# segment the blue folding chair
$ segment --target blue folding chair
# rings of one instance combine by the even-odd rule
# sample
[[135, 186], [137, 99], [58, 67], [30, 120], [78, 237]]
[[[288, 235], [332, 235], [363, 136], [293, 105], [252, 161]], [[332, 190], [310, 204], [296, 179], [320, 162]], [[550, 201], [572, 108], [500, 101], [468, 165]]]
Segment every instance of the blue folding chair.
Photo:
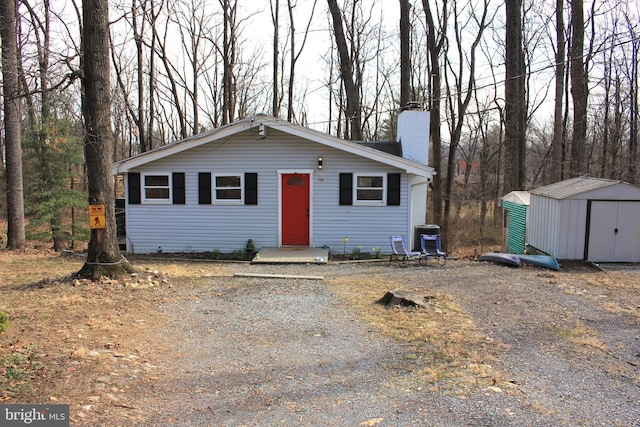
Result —
[[401, 236], [391, 236], [390, 241], [391, 242], [392, 254], [389, 262], [393, 262], [394, 258], [396, 257], [400, 260], [404, 261], [406, 266], [410, 260], [414, 260], [416, 259], [420, 260], [423, 256], [422, 252], [416, 251], [409, 251], [407, 248], [405, 237], [400, 235]]
[[430, 258], [436, 258], [439, 265], [444, 266], [446, 263], [446, 253], [441, 250], [440, 237], [439, 235], [430, 235], [422, 234], [420, 239], [421, 245], [421, 249], [422, 257], [419, 261], [425, 260], [425, 262]]

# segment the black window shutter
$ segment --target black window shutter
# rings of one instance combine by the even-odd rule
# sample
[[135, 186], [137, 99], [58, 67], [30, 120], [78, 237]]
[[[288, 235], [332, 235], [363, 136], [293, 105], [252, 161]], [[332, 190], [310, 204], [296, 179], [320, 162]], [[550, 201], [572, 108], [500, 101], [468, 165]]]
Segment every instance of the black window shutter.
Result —
[[181, 172], [174, 172], [172, 175], [172, 184], [173, 200], [173, 204], [185, 204], [185, 173]]
[[401, 185], [401, 175], [398, 173], [389, 173], [387, 177], [387, 205], [392, 206], [396, 206], [400, 205], [400, 199], [401, 191], [400, 193]]
[[353, 173], [340, 173], [340, 199], [339, 201], [340, 205], [353, 205]]
[[199, 195], [199, 204], [212, 204], [212, 178], [211, 173], [199, 173], [198, 177]]
[[245, 193], [244, 197], [245, 205], [258, 205], [258, 188], [257, 173], [245, 173], [244, 177]]
[[140, 173], [130, 172], [127, 174], [128, 180], [128, 192], [129, 204], [141, 204], [141, 181]]

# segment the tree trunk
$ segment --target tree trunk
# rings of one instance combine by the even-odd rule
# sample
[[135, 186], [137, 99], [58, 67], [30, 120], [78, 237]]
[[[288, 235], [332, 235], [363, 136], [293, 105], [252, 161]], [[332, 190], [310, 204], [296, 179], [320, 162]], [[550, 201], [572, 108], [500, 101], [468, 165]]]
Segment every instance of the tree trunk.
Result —
[[505, 142], [507, 158], [505, 160], [505, 191], [522, 190], [524, 183], [524, 145], [525, 141], [524, 134], [525, 98], [523, 81], [524, 77], [521, 16], [522, 0], [506, 0], [506, 49], [505, 68], [506, 72], [505, 91]]
[[279, 13], [279, 0], [275, 0], [275, 5], [270, 1], [272, 21], [274, 27], [273, 40], [272, 76], [272, 116], [278, 118], [279, 116], [280, 103], [279, 88]]
[[556, 0], [556, 48], [555, 93], [554, 116], [554, 131], [552, 143], [552, 159], [551, 178], [552, 182], [558, 182], [562, 180], [562, 154], [564, 150], [564, 133], [563, 104], [565, 64], [565, 41], [564, 30], [563, 0]]
[[345, 139], [362, 140], [361, 110], [358, 89], [354, 81], [353, 64], [350, 57], [347, 43], [343, 27], [342, 15], [336, 0], [328, 0], [329, 10], [331, 14], [335, 39], [340, 61], [340, 72], [345, 91], [346, 99], [345, 118], [350, 124], [350, 132], [345, 132]]
[[138, 108], [136, 120], [136, 124], [138, 136], [138, 140], [140, 147], [140, 152], [145, 152], [149, 150], [145, 133], [145, 99], [144, 88], [145, 90], [144, 77], [145, 71], [143, 53], [143, 36], [145, 28], [145, 15], [147, 3], [145, 2], [139, 6], [142, 12], [139, 28], [138, 23], [138, 6], [135, 0], [132, 1], [132, 27], [134, 35], [134, 41], [136, 46], [137, 76], [137, 82]]
[[7, 248], [12, 249], [23, 249], [26, 244], [24, 221], [23, 183], [22, 176], [22, 157], [20, 123], [20, 95], [17, 59], [16, 4], [14, 0], [0, 0], [0, 34], [2, 41], [2, 61], [5, 137], [7, 196]]
[[405, 108], [411, 100], [411, 60], [410, 31], [411, 31], [409, 19], [410, 13], [410, 4], [408, 0], [400, 0], [400, 21], [399, 25], [400, 33], [400, 107]]
[[635, 29], [633, 21], [628, 17], [626, 17], [630, 34], [634, 35], [631, 50], [630, 71], [629, 69], [630, 112], [629, 111], [630, 118], [629, 141], [628, 145], [629, 149], [629, 165], [628, 170], [629, 178], [629, 182], [636, 185], [640, 182], [640, 178], [638, 175], [638, 163], [639, 159], [638, 154], [639, 124], [638, 104], [639, 78], [638, 68], [640, 67], [638, 63], [640, 51], [640, 40], [636, 34], [634, 34]]
[[84, 77], [83, 81], [84, 93], [83, 112], [85, 123], [85, 158], [87, 169], [89, 205], [103, 205], [106, 219], [105, 228], [92, 229], [88, 249], [87, 260], [76, 276], [87, 278], [96, 279], [102, 276], [116, 277], [132, 268], [120, 254], [116, 235], [115, 214], [114, 181], [111, 173], [114, 151], [114, 137], [111, 125], [111, 87], [110, 82], [108, 0], [83, 0], [83, 65]]
[[570, 172], [573, 177], [582, 175], [584, 164], [584, 154], [586, 134], [587, 116], [587, 86], [586, 75], [583, 56], [584, 52], [584, 21], [583, 0], [573, 0], [571, 8], [572, 20], [572, 38], [570, 54], [571, 80], [571, 92], [573, 104], [574, 119], [572, 140], [571, 147], [571, 167]]
[[437, 173], [433, 176], [432, 189], [432, 208], [434, 217], [433, 222], [441, 226], [443, 218], [443, 199], [442, 195], [443, 189], [442, 162], [441, 117], [441, 99], [442, 95], [441, 86], [441, 77], [440, 54], [444, 46], [445, 39], [442, 35], [438, 41], [435, 34], [446, 34], [447, 21], [446, 2], [443, 5], [442, 21], [440, 31], [435, 26], [433, 15], [428, 0], [423, 0], [423, 7], [426, 16], [427, 30], [427, 46], [430, 62], [430, 71], [431, 75], [430, 84], [430, 133], [432, 148], [433, 166]]

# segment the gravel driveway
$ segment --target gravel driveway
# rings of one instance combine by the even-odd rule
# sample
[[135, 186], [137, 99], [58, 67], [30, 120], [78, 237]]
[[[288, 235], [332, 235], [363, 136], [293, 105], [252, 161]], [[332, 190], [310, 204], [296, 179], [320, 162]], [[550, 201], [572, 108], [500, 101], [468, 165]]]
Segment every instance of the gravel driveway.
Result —
[[[444, 267], [400, 267], [383, 264], [278, 265], [243, 265], [230, 268], [241, 272], [324, 276], [325, 280], [230, 277], [211, 277], [208, 285], [181, 291], [175, 301], [160, 308], [171, 321], [156, 339], [174, 343], [177, 349], [160, 363], [161, 374], [135, 385], [130, 392], [139, 396], [135, 407], [145, 409], [124, 423], [141, 425], [218, 426], [533, 426], [640, 426], [640, 333], [640, 297], [637, 286], [605, 286], [606, 274], [582, 268], [554, 273], [532, 268], [511, 269], [487, 263], [452, 261]], [[397, 381], [413, 374], [402, 368], [407, 345], [384, 337], [358, 317], [354, 309], [339, 301], [326, 285], [326, 279], [343, 275], [387, 277], [410, 288], [423, 288], [448, 294], [461, 305], [482, 332], [503, 348], [494, 366], [514, 387], [507, 391], [479, 389], [463, 394], [406, 387], [407, 381]], [[570, 331], [579, 323], [595, 333], [600, 346], [576, 346], [558, 331]], [[630, 272], [628, 277], [638, 283], [637, 273]]]

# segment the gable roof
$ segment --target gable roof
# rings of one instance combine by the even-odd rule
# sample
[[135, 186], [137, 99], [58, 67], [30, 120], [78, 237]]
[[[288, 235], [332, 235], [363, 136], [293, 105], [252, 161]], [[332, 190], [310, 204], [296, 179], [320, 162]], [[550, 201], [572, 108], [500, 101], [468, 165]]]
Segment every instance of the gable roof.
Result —
[[587, 192], [612, 186], [621, 184], [630, 185], [622, 181], [597, 178], [587, 177], [577, 177], [563, 181], [562, 181], [535, 189], [530, 191], [531, 194], [562, 200]]
[[401, 169], [408, 173], [427, 178], [431, 178], [435, 173], [434, 169], [426, 165], [380, 150], [372, 148], [370, 144], [365, 145], [342, 139], [280, 119], [261, 114], [231, 123], [201, 134], [186, 138], [114, 163], [112, 169], [114, 175], [120, 174], [145, 164], [218, 140], [246, 131], [252, 131], [256, 136], [265, 134], [268, 139], [268, 128], [272, 128], [303, 139], [317, 143]]
[[523, 205], [530, 206], [530, 193], [527, 191], [512, 191], [500, 199], [504, 202], [510, 202], [519, 205]]

